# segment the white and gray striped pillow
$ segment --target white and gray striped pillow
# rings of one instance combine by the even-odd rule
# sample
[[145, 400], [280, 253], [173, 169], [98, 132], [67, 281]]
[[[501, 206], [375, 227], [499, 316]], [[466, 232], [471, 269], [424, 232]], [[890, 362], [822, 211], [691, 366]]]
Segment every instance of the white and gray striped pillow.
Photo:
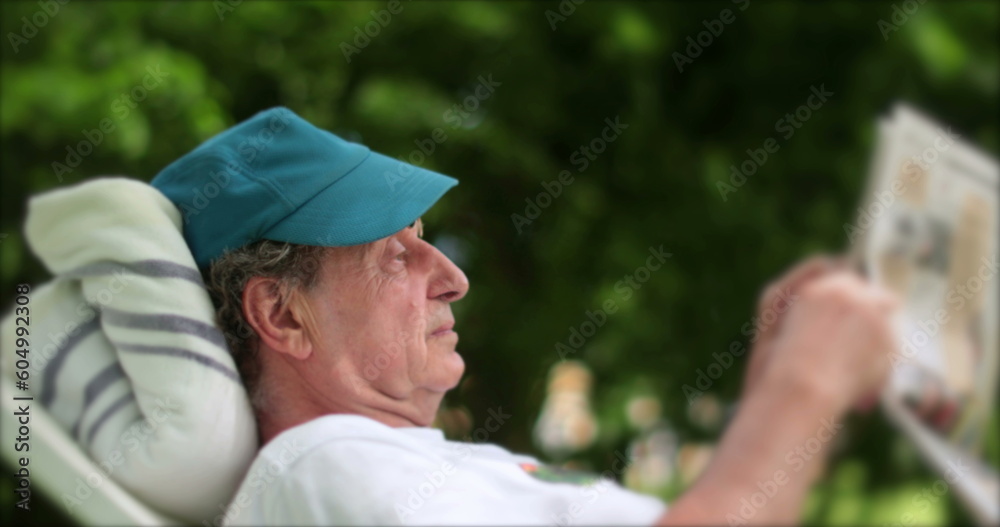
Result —
[[[222, 334], [214, 322], [214, 309], [182, 235], [181, 212], [164, 196], [146, 183], [124, 178], [101, 178], [32, 198], [25, 228], [28, 243], [55, 277], [29, 293], [31, 360], [30, 392], [102, 468], [100, 476], [114, 479], [137, 497], [170, 516], [198, 523], [219, 515], [235, 491], [257, 450], [256, 429], [250, 404]], [[14, 342], [14, 316], [7, 316], [1, 325], [4, 345]], [[4, 352], [4, 371], [13, 374], [15, 354]]]

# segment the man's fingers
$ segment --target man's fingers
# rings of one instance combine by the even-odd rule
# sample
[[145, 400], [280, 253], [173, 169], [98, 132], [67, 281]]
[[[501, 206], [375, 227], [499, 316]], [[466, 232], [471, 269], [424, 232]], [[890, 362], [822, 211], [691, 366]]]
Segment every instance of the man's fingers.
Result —
[[747, 369], [744, 375], [744, 382], [743, 393], [746, 394], [752, 390], [757, 379], [761, 377], [761, 373], [771, 359], [771, 357], [774, 353], [774, 346], [759, 346], [754, 348], [752, 356], [750, 358]]
[[796, 265], [778, 279], [767, 286], [762, 294], [758, 304], [758, 312], [773, 306], [774, 302], [786, 291], [797, 289], [803, 283], [834, 270], [838, 269], [840, 259], [831, 255], [816, 255]]
[[890, 310], [896, 309], [900, 304], [900, 300], [897, 294], [890, 290], [882, 287], [876, 287], [877, 291], [874, 293], [881, 307]]
[[[824, 275], [843, 269], [846, 264], [846, 258], [822, 254], [813, 256], [798, 264], [780, 278], [766, 287], [758, 302], [757, 309], [759, 315], [769, 309], [779, 309], [778, 302], [784, 298], [785, 302], [789, 304], [793, 301], [788, 297], [794, 297], [802, 286]], [[770, 338], [777, 333], [781, 325], [780, 317], [777, 323], [760, 328], [760, 338], [766, 340]], [[786, 305], [780, 308], [782, 312], [790, 306]]]
[[894, 311], [900, 304], [898, 296], [892, 291], [884, 287], [866, 282], [862, 282], [859, 286], [861, 289], [860, 294], [864, 295], [864, 298], [874, 307], [876, 311], [884, 313]]

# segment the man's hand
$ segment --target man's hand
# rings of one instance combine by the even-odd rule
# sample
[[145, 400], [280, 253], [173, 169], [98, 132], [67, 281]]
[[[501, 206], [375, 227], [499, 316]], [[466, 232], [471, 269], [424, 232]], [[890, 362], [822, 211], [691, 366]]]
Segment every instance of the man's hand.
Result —
[[[746, 396], [720, 443], [715, 457], [698, 481], [672, 505], [659, 523], [664, 525], [719, 524], [785, 524], [797, 522], [805, 496], [829, 450], [832, 423], [859, 399], [881, 386], [889, 371], [889, 356], [895, 345], [890, 318], [896, 302], [890, 293], [869, 283], [853, 273], [841, 270], [822, 270], [823, 265], [807, 262], [778, 284], [794, 283], [796, 299], [771, 328], [762, 328], [751, 362]], [[778, 291], [773, 288], [761, 298], [766, 309]], [[808, 447], [809, 458], [795, 457], [806, 445], [818, 445], [818, 450]]]
[[866, 282], [853, 272], [837, 271], [802, 286], [799, 301], [790, 309], [782, 330], [774, 342], [771, 358], [762, 367], [762, 382], [780, 382], [799, 383], [810, 386], [820, 394], [831, 398], [840, 413], [883, 385], [889, 370], [889, 356], [896, 346], [890, 317], [898, 302], [889, 291]]
[[765, 287], [758, 300], [754, 325], [755, 331], [751, 337], [752, 347], [744, 381], [743, 392], [744, 398], [758, 382], [761, 373], [768, 362], [774, 349], [774, 344], [789, 310], [800, 297], [802, 287], [819, 278], [846, 267], [844, 261], [831, 256], [822, 255], [810, 258], [798, 264], [778, 279]]

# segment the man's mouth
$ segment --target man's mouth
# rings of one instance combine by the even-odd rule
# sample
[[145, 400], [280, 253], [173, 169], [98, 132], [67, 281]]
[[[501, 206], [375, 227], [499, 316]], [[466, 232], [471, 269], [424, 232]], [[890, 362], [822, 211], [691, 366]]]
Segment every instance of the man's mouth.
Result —
[[438, 337], [453, 334], [454, 321], [449, 321], [436, 328], [430, 335], [430, 337]]

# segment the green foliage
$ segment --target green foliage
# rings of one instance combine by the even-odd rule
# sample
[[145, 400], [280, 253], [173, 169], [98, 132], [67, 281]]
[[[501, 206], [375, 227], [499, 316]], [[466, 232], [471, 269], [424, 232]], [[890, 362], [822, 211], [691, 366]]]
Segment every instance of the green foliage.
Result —
[[[926, 2], [884, 40], [877, 21], [891, 20], [893, 5], [880, 2], [752, 3], [742, 12], [737, 2], [630, 3], [585, 2], [552, 29], [546, 11], [559, 12], [556, 2], [405, 2], [385, 25], [370, 13], [388, 8], [385, 2], [249, 2], [217, 12], [222, 2], [70, 2], [15, 53], [8, 36], [40, 9], [35, 2], [4, 2], [0, 129], [3, 138], [0, 282], [5, 304], [14, 282], [44, 282], [47, 274], [25, 245], [21, 230], [27, 196], [103, 175], [126, 174], [145, 180], [208, 137], [268, 106], [286, 105], [313, 122], [392, 156], [409, 156], [438, 127], [448, 136], [422, 164], [462, 181], [427, 217], [429, 238], [449, 237], [473, 286], [468, 297], [455, 307], [468, 375], [447, 403], [466, 406], [475, 418], [500, 405], [514, 416], [490, 441], [532, 452], [531, 429], [543, 398], [546, 370], [560, 358], [554, 348], [609, 298], [620, 307], [573, 358], [587, 361], [595, 373], [594, 406], [602, 424], [600, 440], [585, 456], [597, 467], [632, 435], [622, 416], [626, 394], [651, 391], [662, 400], [665, 416], [686, 438], [700, 433], [688, 420], [683, 387], [735, 341], [742, 343], [759, 287], [799, 258], [816, 251], [841, 251], [849, 246], [842, 225], [853, 219], [873, 145], [875, 119], [901, 98], [954, 126], [969, 140], [997, 154], [998, 5], [988, 2]], [[857, 422], [843, 456], [856, 460], [849, 485], [829, 479], [817, 490], [817, 517], [843, 524], [894, 516], [879, 509], [898, 503], [935, 477], [913, 459], [890, 455], [896, 433], [874, 418]], [[735, 192], [722, 197], [717, 186], [771, 136], [781, 147]], [[727, 7], [736, 18], [680, 73], [674, 56]], [[645, 263], [649, 248], [662, 246], [674, 256], [627, 300], [614, 286]], [[787, 140], [775, 128], [777, 121], [807, 101], [812, 85], [834, 94]], [[52, 167], [106, 118], [116, 126], [71, 172], [58, 177]], [[519, 233], [512, 220], [565, 169], [576, 178]], [[617, 117], [629, 127], [581, 172], [571, 156]], [[490, 76], [502, 85], [456, 126], [447, 111], [474, 94], [481, 76]], [[120, 104], [148, 73], [148, 66], [169, 74], [133, 108]], [[725, 400], [735, 398], [745, 362], [740, 358], [710, 389]], [[347, 60], [341, 49], [374, 22], [380, 33]], [[964, 519], [951, 505], [946, 518], [928, 517], [927, 522]], [[849, 491], [850, 509], [828, 503]]]

